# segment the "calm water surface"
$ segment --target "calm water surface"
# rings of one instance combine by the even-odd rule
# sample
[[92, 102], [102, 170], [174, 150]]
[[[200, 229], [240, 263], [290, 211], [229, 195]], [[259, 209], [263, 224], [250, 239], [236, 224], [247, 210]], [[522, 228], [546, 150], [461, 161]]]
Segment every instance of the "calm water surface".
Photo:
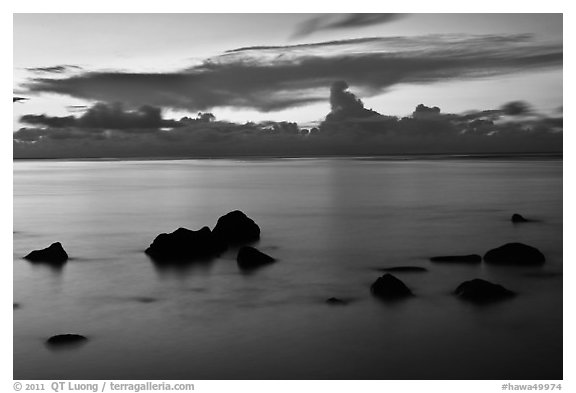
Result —
[[[221, 160], [68, 162], [64, 161], [18, 161], [14, 163], [14, 302], [21, 306], [14, 310], [14, 379], [532, 379], [562, 379], [562, 161], [546, 159], [419, 160], [295, 159], [249, 161]], [[234, 250], [211, 262], [175, 269], [158, 268], [143, 252], [157, 234], [183, 226], [192, 229], [214, 225], [219, 216], [239, 208], [260, 224], [264, 236], [256, 246], [280, 261], [247, 276], [237, 269]], [[431, 255], [479, 253], [515, 240], [539, 247], [548, 259], [544, 267], [518, 268], [440, 265], [427, 262]], [[427, 273], [395, 273], [416, 293], [414, 298], [390, 305], [370, 297], [369, 286], [381, 274], [376, 267], [415, 265], [430, 268]], [[455, 299], [450, 293], [462, 281], [478, 277], [497, 282], [519, 293], [513, 300], [484, 307], [473, 306]], [[28, 263], [21, 256], [56, 241], [61, 241], [72, 259], [60, 270]], [[43, 342], [52, 335], [68, 332], [84, 334], [90, 339], [86, 345], [72, 350], [52, 351]], [[540, 222], [513, 226], [508, 219], [516, 211]], [[347, 307], [329, 306], [324, 300], [333, 296], [353, 299]]]

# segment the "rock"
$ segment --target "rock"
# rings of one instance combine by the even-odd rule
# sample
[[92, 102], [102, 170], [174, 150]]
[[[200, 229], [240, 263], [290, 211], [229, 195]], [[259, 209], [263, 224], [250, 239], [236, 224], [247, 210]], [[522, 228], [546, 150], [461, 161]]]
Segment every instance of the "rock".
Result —
[[348, 300], [346, 300], [334, 297], [332, 297], [326, 300], [327, 305], [328, 304], [333, 305], [344, 305], [348, 304]]
[[18, 303], [13, 303], [13, 310], [18, 309], [20, 308], [20, 304]]
[[143, 297], [138, 297], [132, 298], [136, 301], [140, 303], [153, 303], [157, 301], [158, 299], [155, 298], [142, 296]]
[[477, 303], [484, 303], [497, 301], [506, 299], [514, 296], [514, 292], [507, 289], [500, 285], [496, 284], [480, 279], [474, 279], [469, 281], [464, 282], [458, 286], [454, 292], [455, 295], [460, 298], [465, 300]]
[[371, 292], [376, 296], [386, 300], [392, 300], [399, 299], [407, 297], [412, 296], [411, 290], [400, 280], [391, 274], [387, 273], [376, 280], [371, 286]]
[[149, 247], [144, 252], [157, 261], [188, 261], [215, 257], [225, 250], [226, 246], [218, 239], [208, 227], [204, 227], [196, 232], [185, 228], [180, 228], [169, 234], [163, 233], [157, 236]]
[[244, 270], [254, 269], [275, 262], [275, 259], [268, 255], [261, 252], [255, 248], [248, 246], [243, 246], [239, 251], [237, 257], [237, 262], [239, 267]]
[[49, 338], [46, 343], [51, 346], [68, 346], [82, 344], [87, 341], [87, 337], [77, 334], [62, 334], [60, 335], [56, 335]]
[[377, 269], [378, 271], [389, 272], [404, 272], [408, 273], [415, 272], [426, 272], [429, 270], [425, 268], [417, 266], [398, 266], [394, 267], [382, 268]]
[[509, 243], [489, 251], [484, 256], [484, 261], [488, 263], [504, 265], [539, 265], [545, 263], [545, 256], [536, 248], [520, 243]]
[[54, 264], [64, 264], [68, 259], [68, 255], [62, 246], [60, 242], [52, 243], [49, 247], [39, 250], [34, 250], [24, 257], [24, 259], [34, 262]]
[[260, 236], [260, 228], [253, 220], [246, 216], [243, 212], [237, 210], [229, 213], [219, 218], [215, 227], [214, 228], [213, 233], [224, 242], [228, 244], [245, 244], [259, 240]]
[[512, 215], [511, 220], [514, 223], [523, 223], [528, 222], [530, 221], [522, 216], [523, 215], [517, 214], [516, 213]]
[[470, 255], [447, 256], [442, 256], [430, 257], [430, 261], [434, 262], [445, 263], [479, 263], [482, 261], [482, 257], [480, 255], [472, 254]]

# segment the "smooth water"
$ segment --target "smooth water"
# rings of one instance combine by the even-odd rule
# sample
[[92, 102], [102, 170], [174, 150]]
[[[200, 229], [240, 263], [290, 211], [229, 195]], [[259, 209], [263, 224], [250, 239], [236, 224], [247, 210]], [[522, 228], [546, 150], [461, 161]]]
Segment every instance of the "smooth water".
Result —
[[[132, 161], [14, 161], [14, 303], [14, 379], [523, 379], [562, 379], [562, 160], [545, 159], [500, 159], [424, 160], [333, 159]], [[257, 247], [280, 261], [251, 274], [240, 273], [233, 250], [213, 261], [180, 268], [158, 268], [143, 252], [157, 234], [183, 226], [192, 229], [214, 225], [219, 216], [238, 208], [259, 223], [263, 236]], [[480, 253], [514, 240], [538, 247], [548, 257], [545, 266], [531, 268], [434, 264], [428, 261], [429, 256]], [[376, 267], [416, 265], [430, 269], [423, 273], [394, 273], [414, 291], [416, 297], [389, 305], [370, 296], [369, 285], [382, 274]], [[462, 281], [478, 277], [491, 280], [519, 293], [513, 300], [486, 306], [471, 305], [453, 297], [451, 293]], [[26, 262], [21, 256], [60, 240], [72, 259], [61, 269]], [[90, 339], [83, 347], [54, 351], [43, 344], [48, 337], [62, 333], [81, 333]], [[515, 211], [539, 221], [515, 226], [508, 220]], [[331, 296], [353, 299], [347, 306], [330, 306], [324, 301]]]

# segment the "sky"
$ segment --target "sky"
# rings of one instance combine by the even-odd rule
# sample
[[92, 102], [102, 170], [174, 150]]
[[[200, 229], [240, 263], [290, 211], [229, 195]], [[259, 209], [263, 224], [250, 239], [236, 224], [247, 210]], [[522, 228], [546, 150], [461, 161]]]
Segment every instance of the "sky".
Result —
[[[261, 142], [270, 135], [258, 131], [275, 130], [284, 136], [295, 130], [283, 122], [297, 123], [299, 128], [317, 128], [338, 138], [336, 129], [345, 124], [350, 129], [359, 129], [355, 136], [368, 132], [387, 148], [379, 149], [356, 148], [349, 153], [426, 152], [417, 142], [413, 146], [406, 138], [406, 128], [434, 128], [427, 124], [390, 123], [390, 116], [445, 123], [438, 129], [450, 128], [455, 135], [469, 129], [471, 120], [493, 122], [481, 132], [488, 136], [521, 130], [555, 132], [557, 140], [545, 149], [558, 150], [558, 136], [561, 144], [563, 31], [561, 14], [14, 14], [14, 97], [26, 98], [14, 103], [15, 156], [70, 156], [72, 149], [89, 156], [126, 155], [188, 155], [187, 151], [169, 147], [170, 129], [176, 129], [194, 148], [191, 154], [241, 154], [230, 149], [215, 148], [204, 142], [216, 134], [250, 139], [265, 154], [291, 154], [289, 150], [269, 147], [276, 142], [295, 148], [294, 154], [346, 154], [342, 146], [351, 141], [341, 140], [339, 148], [305, 146], [292, 135], [291, 144], [283, 140]], [[423, 118], [415, 109], [420, 104], [427, 108], [440, 107], [441, 118]], [[461, 145], [445, 140], [436, 149], [470, 150], [471, 140]], [[512, 115], [503, 109], [510, 102], [522, 103], [526, 111]], [[490, 140], [483, 148], [488, 151], [511, 150]], [[340, 107], [334, 103], [352, 94], [351, 106]], [[198, 112], [211, 112], [215, 118], [199, 120]], [[486, 117], [462, 118], [471, 112], [484, 112]], [[387, 131], [389, 141], [383, 140], [383, 134], [373, 135], [376, 129]], [[542, 142], [540, 138], [523, 148], [532, 150]], [[238, 127], [247, 122], [258, 124], [251, 129]], [[344, 89], [333, 89], [340, 81], [347, 83]], [[361, 102], [361, 110], [355, 110], [354, 100]], [[185, 117], [187, 122], [170, 123]], [[119, 142], [116, 130], [123, 130]], [[249, 153], [259, 153], [254, 146]]]

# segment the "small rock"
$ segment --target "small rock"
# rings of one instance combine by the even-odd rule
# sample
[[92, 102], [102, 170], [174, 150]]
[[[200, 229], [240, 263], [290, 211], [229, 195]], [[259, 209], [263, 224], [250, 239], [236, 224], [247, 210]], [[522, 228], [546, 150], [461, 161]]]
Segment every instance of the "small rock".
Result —
[[445, 263], [479, 263], [482, 261], [482, 257], [480, 255], [472, 254], [470, 255], [447, 256], [442, 256], [430, 257], [430, 261], [434, 262]]
[[64, 264], [68, 259], [68, 255], [62, 246], [60, 242], [55, 242], [48, 247], [44, 249], [38, 250], [34, 250], [23, 258], [32, 262], [44, 263], [55, 264]]
[[464, 282], [458, 286], [454, 292], [455, 295], [460, 298], [465, 300], [477, 303], [492, 302], [506, 299], [514, 296], [514, 293], [500, 285], [496, 284], [480, 279], [474, 279], [469, 281]]
[[545, 256], [536, 248], [520, 243], [509, 243], [489, 251], [484, 256], [484, 260], [486, 263], [506, 265], [539, 265], [545, 263]]
[[523, 223], [528, 222], [530, 221], [522, 216], [523, 215], [517, 214], [516, 213], [512, 215], [511, 220], [514, 223]]
[[376, 296], [386, 300], [391, 300], [398, 299], [406, 297], [413, 295], [410, 289], [400, 280], [391, 274], [387, 273], [376, 280], [371, 286], [371, 292]]
[[332, 297], [326, 300], [327, 305], [328, 304], [333, 305], [344, 305], [348, 304], [348, 300], [346, 300], [334, 297]]
[[275, 262], [275, 259], [268, 255], [260, 251], [253, 247], [247, 246], [243, 246], [239, 251], [237, 256], [237, 260], [238, 266], [242, 269], [246, 270], [253, 269]]
[[135, 297], [134, 300], [141, 303], [153, 303], [157, 301], [158, 299], [155, 298], [142, 296], [143, 297]]
[[214, 235], [226, 243], [238, 245], [253, 242], [259, 240], [260, 236], [260, 228], [256, 223], [242, 212], [238, 210], [235, 210], [219, 218], [213, 231]]
[[46, 343], [51, 346], [68, 346], [82, 344], [87, 341], [87, 337], [77, 334], [59, 334], [61, 335], [56, 335], [49, 338]]

